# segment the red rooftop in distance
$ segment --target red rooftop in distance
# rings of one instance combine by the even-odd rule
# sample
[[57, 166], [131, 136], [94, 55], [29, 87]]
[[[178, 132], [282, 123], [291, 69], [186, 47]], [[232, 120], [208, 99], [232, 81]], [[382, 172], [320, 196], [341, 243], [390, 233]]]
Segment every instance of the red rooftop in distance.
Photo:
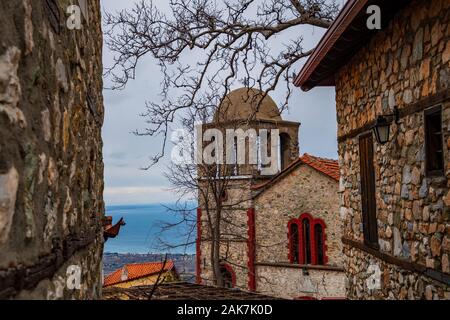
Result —
[[121, 268], [116, 270], [107, 276], [105, 277], [103, 286], [105, 287], [110, 286], [124, 282], [158, 274], [160, 271], [166, 272], [171, 270], [176, 272], [174, 264], [172, 260], [168, 260], [165, 264], [162, 262], [150, 262], [146, 263], [126, 264]]

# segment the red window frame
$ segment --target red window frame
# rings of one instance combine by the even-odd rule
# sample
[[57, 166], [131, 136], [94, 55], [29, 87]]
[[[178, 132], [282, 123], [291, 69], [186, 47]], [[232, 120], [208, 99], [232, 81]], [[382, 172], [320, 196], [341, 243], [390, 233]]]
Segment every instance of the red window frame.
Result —
[[313, 238], [311, 242], [313, 255], [312, 253], [313, 264], [318, 265], [319, 265], [318, 256], [318, 247], [316, 243], [315, 230], [315, 226], [319, 224], [322, 228], [322, 245], [323, 261], [323, 265], [326, 265], [328, 261], [328, 258], [326, 254], [326, 248], [327, 250], [326, 242], [326, 238], [327, 240], [325, 229], [326, 229], [326, 225], [323, 220], [319, 219], [314, 219], [311, 227], [314, 232], [315, 233], [311, 233]]
[[[288, 254], [288, 259], [291, 263], [295, 263], [294, 259], [295, 259], [294, 245], [293, 240], [293, 235], [291, 231], [292, 229], [292, 225], [297, 225], [297, 237], [298, 241], [297, 248], [300, 252], [300, 246], [301, 242], [300, 233], [300, 228], [298, 219], [293, 219], [288, 222], [288, 243], [289, 247]], [[300, 253], [299, 251], [298, 255], [299, 259], [298, 263], [301, 263], [301, 258]]]
[[221, 263], [220, 265], [228, 272], [231, 274], [232, 282], [232, 288], [235, 288], [236, 284], [236, 275], [232, 267], [227, 263]]
[[302, 213], [299, 218], [300, 230], [300, 237], [299, 235], [300, 243], [300, 258], [301, 264], [307, 264], [305, 248], [306, 244], [302, 242], [305, 238], [303, 224], [304, 224], [304, 220], [308, 220], [309, 224], [309, 241], [310, 249], [309, 247], [311, 258], [310, 256], [311, 263], [309, 264], [315, 264], [314, 252], [313, 247], [314, 249], [314, 229], [312, 228], [313, 224], [313, 220], [314, 220], [310, 214], [306, 213]]
[[327, 249], [326, 242], [327, 239], [325, 229], [326, 231], [326, 226], [325, 222], [321, 219], [315, 219], [308, 213], [303, 213], [297, 218], [291, 219], [288, 223], [288, 259], [291, 263], [295, 263], [294, 260], [295, 255], [294, 250], [294, 245], [292, 242], [293, 236], [291, 233], [291, 228], [292, 224], [296, 224], [298, 229], [298, 238], [299, 260], [298, 264], [305, 264], [305, 250], [303, 241], [304, 237], [303, 230], [303, 222], [306, 218], [309, 222], [309, 238], [311, 257], [311, 265], [318, 265], [318, 250], [316, 242], [315, 231], [315, 226], [319, 224], [322, 228], [322, 243], [323, 261], [323, 265], [326, 265], [328, 262], [328, 258], [326, 254]]

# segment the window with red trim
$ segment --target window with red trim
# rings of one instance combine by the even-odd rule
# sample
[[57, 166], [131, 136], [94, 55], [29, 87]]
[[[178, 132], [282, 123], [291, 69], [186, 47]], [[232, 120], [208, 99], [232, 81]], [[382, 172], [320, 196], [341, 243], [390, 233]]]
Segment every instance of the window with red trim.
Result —
[[220, 271], [222, 276], [223, 282], [225, 288], [231, 288], [235, 287], [236, 283], [236, 277], [234, 272], [231, 266], [227, 264], [222, 263], [220, 267]]
[[314, 219], [311, 215], [304, 213], [297, 219], [292, 219], [288, 224], [288, 231], [289, 251], [288, 258], [291, 263], [300, 264], [305, 264], [324, 265], [327, 263], [325, 239], [326, 240], [325, 232], [326, 224], [320, 219]]
[[294, 222], [290, 224], [289, 228], [290, 242], [290, 259], [291, 263], [299, 263], [300, 261], [299, 235], [299, 231], [298, 224]]
[[321, 265], [325, 264], [324, 263], [324, 252], [323, 233], [323, 229], [321, 225], [319, 224], [315, 224], [314, 227], [315, 245], [316, 259], [316, 264]]
[[302, 240], [303, 264], [311, 264], [311, 226], [310, 221], [308, 218], [304, 218], [301, 220], [302, 228]]

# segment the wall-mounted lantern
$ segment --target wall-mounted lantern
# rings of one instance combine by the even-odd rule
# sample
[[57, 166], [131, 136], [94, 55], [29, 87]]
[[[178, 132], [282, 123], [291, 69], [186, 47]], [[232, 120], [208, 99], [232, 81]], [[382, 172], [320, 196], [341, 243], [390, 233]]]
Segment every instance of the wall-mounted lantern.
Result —
[[396, 123], [398, 123], [399, 117], [399, 112], [397, 107], [394, 107], [394, 111], [392, 114], [380, 115], [378, 116], [376, 121], [373, 127], [373, 129], [377, 142], [381, 144], [384, 144], [389, 141], [390, 130], [390, 126], [393, 120]]

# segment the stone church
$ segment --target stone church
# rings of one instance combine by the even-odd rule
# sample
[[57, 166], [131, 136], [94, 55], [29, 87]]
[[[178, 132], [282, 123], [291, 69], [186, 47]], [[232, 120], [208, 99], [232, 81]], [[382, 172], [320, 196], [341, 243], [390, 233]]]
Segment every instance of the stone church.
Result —
[[[337, 161], [315, 157], [306, 153], [299, 158], [298, 123], [283, 120], [275, 103], [271, 98], [254, 89], [241, 88], [229, 93], [215, 115], [213, 122], [203, 125], [203, 131], [209, 128], [254, 130], [259, 134], [264, 130], [278, 129], [278, 140], [267, 140], [270, 150], [278, 153], [277, 170], [272, 175], [262, 174], [262, 163], [250, 163], [249, 146], [254, 141], [245, 136], [246, 155], [244, 163], [236, 163], [231, 171], [227, 171], [228, 182], [221, 194], [222, 203], [220, 237], [220, 270], [226, 286], [292, 299], [345, 298], [345, 287], [342, 260], [342, 251], [338, 192], [339, 170]], [[197, 213], [197, 283], [213, 284], [213, 275], [211, 253], [211, 236], [209, 218], [213, 204], [199, 197], [199, 206]], [[256, 143], [262, 144], [259, 135]], [[199, 195], [205, 191], [199, 190]]]

